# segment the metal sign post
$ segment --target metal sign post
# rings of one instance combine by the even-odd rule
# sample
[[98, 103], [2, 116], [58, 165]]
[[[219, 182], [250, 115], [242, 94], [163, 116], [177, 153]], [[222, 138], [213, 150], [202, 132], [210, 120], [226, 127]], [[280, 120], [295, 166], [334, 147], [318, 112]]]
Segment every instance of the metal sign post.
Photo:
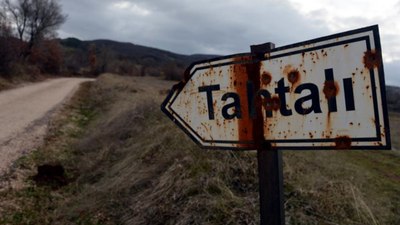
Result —
[[[260, 225], [284, 225], [285, 223], [283, 200], [283, 179], [282, 156], [281, 151], [272, 148], [270, 141], [265, 141], [263, 135], [259, 135], [257, 142], [257, 156], [258, 166], [259, 188], [260, 219]], [[275, 47], [274, 43], [269, 42], [264, 44], [251, 46], [251, 52], [257, 57], [261, 58], [266, 54], [267, 54]], [[257, 133], [264, 134], [262, 123], [258, 123], [258, 121], [254, 121], [254, 124], [262, 124], [253, 129], [260, 129]], [[262, 103], [262, 99], [258, 98], [256, 101], [257, 111], [261, 111]], [[257, 116], [255, 120], [259, 120]]]
[[284, 192], [283, 183], [282, 158], [281, 151], [272, 149], [270, 143], [266, 142], [264, 147], [257, 150], [258, 168], [259, 184], [260, 214], [260, 225], [284, 225], [285, 223], [283, 200], [283, 190]]

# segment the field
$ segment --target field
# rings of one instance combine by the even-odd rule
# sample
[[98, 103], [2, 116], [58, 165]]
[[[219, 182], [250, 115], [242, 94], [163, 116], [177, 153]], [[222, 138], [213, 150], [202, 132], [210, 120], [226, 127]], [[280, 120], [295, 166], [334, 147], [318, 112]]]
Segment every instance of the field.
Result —
[[[259, 224], [258, 205], [257, 161], [255, 152], [215, 151], [200, 149], [172, 122], [160, 112], [160, 104], [174, 83], [150, 77], [124, 77], [105, 73], [94, 83], [86, 83], [68, 105], [54, 120], [44, 146], [18, 160], [10, 173], [2, 178], [0, 194], [0, 224], [183, 224]], [[284, 175], [285, 215], [287, 224], [383, 224], [400, 224], [400, 151], [283, 151]], [[42, 164], [61, 165], [65, 170], [65, 175], [59, 180], [38, 179], [37, 166]], [[390, 113], [391, 136], [394, 149], [400, 149], [399, 137], [400, 133], [400, 113]]]

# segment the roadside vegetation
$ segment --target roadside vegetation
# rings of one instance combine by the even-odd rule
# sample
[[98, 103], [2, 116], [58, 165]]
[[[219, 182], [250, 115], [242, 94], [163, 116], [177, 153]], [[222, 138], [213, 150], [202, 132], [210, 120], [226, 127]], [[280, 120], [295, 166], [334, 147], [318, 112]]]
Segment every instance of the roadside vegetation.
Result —
[[[172, 122], [160, 112], [159, 106], [173, 83], [152, 77], [125, 77], [104, 73], [93, 83], [85, 83], [63, 111], [53, 121], [45, 145], [18, 160], [10, 173], [2, 178], [0, 197], [0, 224], [183, 224], [259, 224], [256, 152], [212, 151], [200, 149]], [[400, 224], [400, 154], [396, 151], [284, 151], [284, 179], [286, 224]], [[41, 179], [37, 170], [40, 165], [60, 166], [65, 170], [63, 174], [55, 177], [48, 176]], [[395, 137], [399, 136], [400, 114], [391, 112], [391, 125], [395, 148], [399, 149], [399, 143]]]
[[55, 39], [56, 30], [66, 21], [66, 15], [63, 14], [61, 7], [57, 0], [19, 0], [15, 1], [9, 0], [0, 1], [0, 90], [11, 88], [21, 83], [28, 81], [34, 81], [41, 80], [46, 76], [60, 75], [62, 64], [62, 51], [60, 45]]

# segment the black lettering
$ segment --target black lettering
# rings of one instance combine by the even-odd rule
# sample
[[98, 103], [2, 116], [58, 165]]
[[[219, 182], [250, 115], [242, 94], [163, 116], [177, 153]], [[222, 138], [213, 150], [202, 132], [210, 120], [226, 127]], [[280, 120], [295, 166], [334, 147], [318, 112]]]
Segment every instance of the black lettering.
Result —
[[275, 94], [276, 92], [279, 96], [279, 98], [281, 103], [280, 108], [280, 112], [282, 116], [288, 116], [292, 115], [292, 111], [291, 109], [287, 109], [286, 102], [286, 92], [287, 94], [290, 90], [289, 86], [285, 86], [284, 82], [284, 78], [282, 78], [282, 79], [278, 81], [278, 86], [279, 87], [275, 88]]
[[[328, 101], [328, 111], [331, 112], [337, 112], [337, 105], [336, 98], [335, 96], [331, 96], [327, 99]], [[333, 69], [331, 68], [329, 69], [325, 69], [325, 75], [326, 81], [330, 81], [334, 82], [334, 80]]]
[[254, 90], [254, 86], [253, 82], [249, 80], [248, 82], [247, 80], [247, 92], [248, 106], [248, 110], [250, 118], [254, 119], [256, 115], [255, 108], [255, 103]]
[[[241, 113], [240, 98], [238, 94], [234, 93], [227, 93], [223, 95], [221, 100], [223, 101], [227, 101], [230, 98], [234, 99], [233, 100], [233, 102], [223, 106], [222, 110], [222, 114], [224, 118], [228, 120], [236, 118], [240, 119], [242, 117]], [[233, 113], [231, 114], [229, 114], [229, 109], [232, 108], [233, 108]]]
[[207, 98], [207, 102], [209, 118], [210, 120], [214, 120], [214, 113], [213, 102], [212, 91], [215, 91], [220, 90], [220, 85], [211, 85], [207, 86], [203, 86], [198, 88], [199, 92], [206, 92]]
[[[309, 83], [305, 83], [307, 84], [302, 84], [298, 86], [295, 90], [295, 93], [299, 94], [304, 90], [310, 90], [310, 94], [306, 96], [300, 98], [296, 100], [295, 104], [295, 108], [296, 112], [302, 115], [304, 115], [308, 114], [313, 111], [315, 112], [313, 113], [319, 113], [323, 112], [321, 110], [319, 98], [319, 92], [318, 88], [315, 84]], [[303, 108], [303, 103], [310, 100], [311, 100], [311, 107], [307, 108]]]
[[345, 98], [346, 111], [354, 111], [355, 109], [354, 95], [352, 82], [352, 78], [345, 78], [347, 79], [343, 79], [344, 90]]
[[[267, 101], [271, 99], [271, 95], [267, 90], [261, 89], [258, 93], [257, 95], [262, 96], [267, 100]], [[273, 110], [266, 110], [266, 115], [267, 117], [271, 117], [273, 116], [272, 111]]]

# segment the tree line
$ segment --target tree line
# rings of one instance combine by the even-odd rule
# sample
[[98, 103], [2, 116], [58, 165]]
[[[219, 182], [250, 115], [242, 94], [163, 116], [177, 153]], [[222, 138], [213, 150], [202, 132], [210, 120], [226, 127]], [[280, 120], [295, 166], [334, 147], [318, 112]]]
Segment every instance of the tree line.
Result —
[[58, 28], [66, 21], [67, 17], [62, 11], [61, 5], [55, 0], [1, 0], [0, 7], [0, 75], [7, 77], [17, 75], [21, 73], [45, 73], [56, 74], [60, 72], [60, 68], [62, 61], [61, 50], [58, 42], [54, 40]]
[[133, 76], [161, 76], [167, 79], [178, 80], [182, 79], [183, 71], [186, 66], [183, 60], [167, 57], [165, 52], [156, 52], [142, 49], [136, 50], [141, 53], [134, 53], [125, 46], [116, 47], [112, 41], [108, 42], [99, 41], [95, 43], [90, 41], [83, 41], [73, 38], [68, 38], [63, 40], [57, 39], [56, 31], [66, 21], [67, 17], [63, 12], [58, 0], [0, 0], [0, 77], [11, 78], [22, 76], [35, 79], [36, 75], [47, 74], [51, 75], [86, 76], [95, 76], [107, 72]]

